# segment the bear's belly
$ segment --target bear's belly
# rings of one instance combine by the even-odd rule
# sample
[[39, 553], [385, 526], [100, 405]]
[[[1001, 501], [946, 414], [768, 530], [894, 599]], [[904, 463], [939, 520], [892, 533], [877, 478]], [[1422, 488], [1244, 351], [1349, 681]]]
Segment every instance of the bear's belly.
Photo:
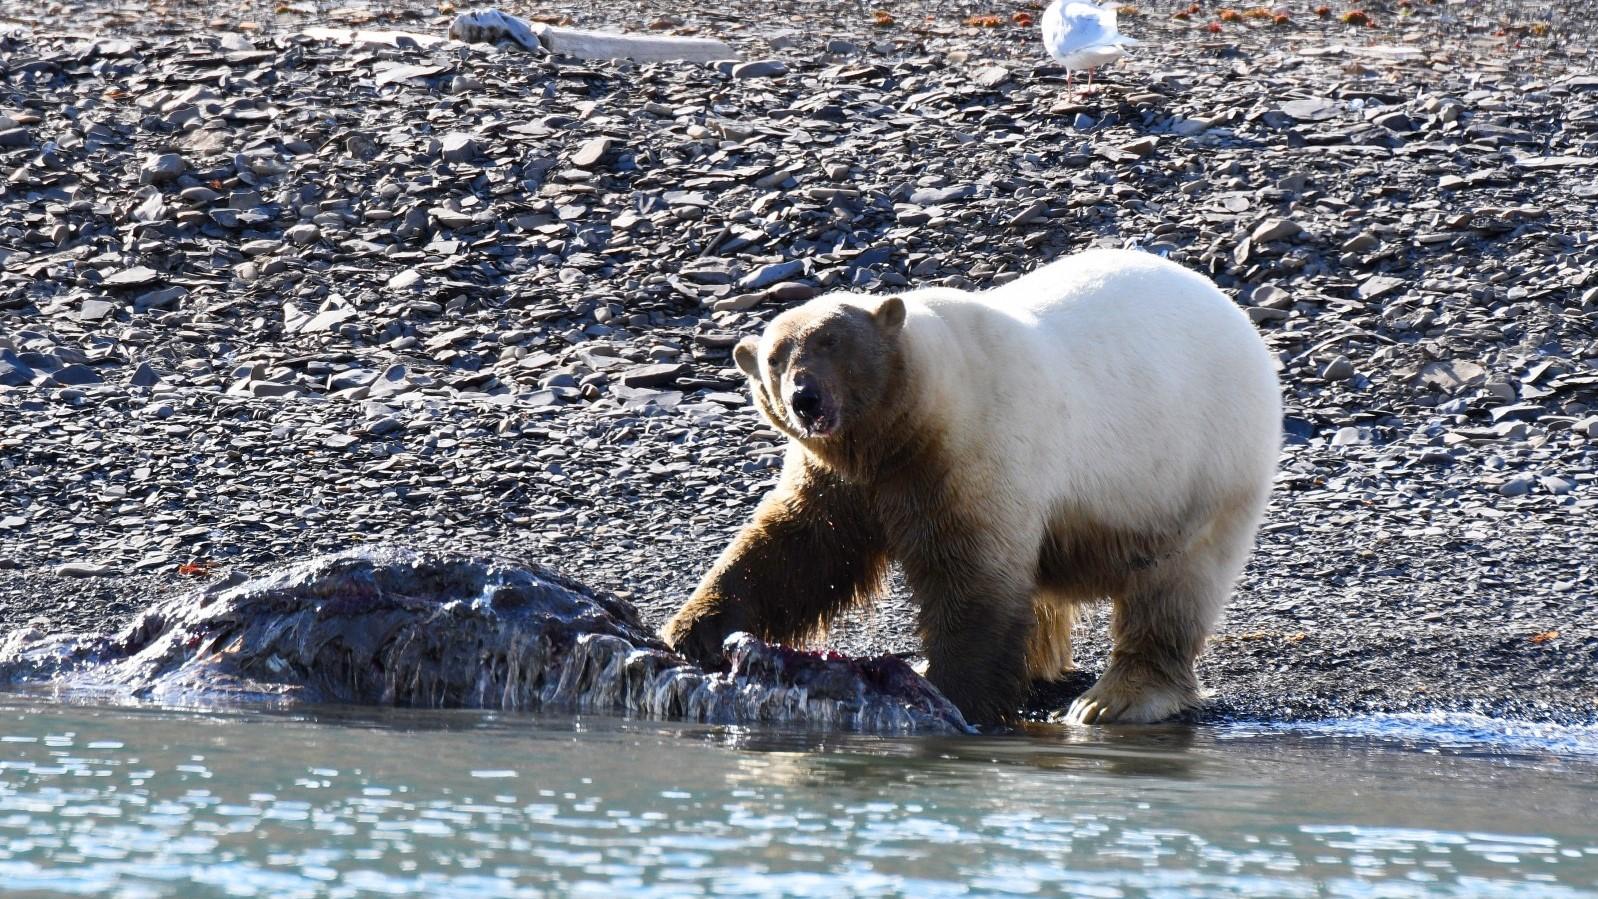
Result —
[[1038, 557], [1038, 586], [1051, 592], [1081, 599], [1095, 599], [1119, 592], [1128, 576], [1150, 567], [1179, 550], [1184, 541], [1183, 535], [1118, 529], [1082, 519], [1055, 521], [1044, 538]]

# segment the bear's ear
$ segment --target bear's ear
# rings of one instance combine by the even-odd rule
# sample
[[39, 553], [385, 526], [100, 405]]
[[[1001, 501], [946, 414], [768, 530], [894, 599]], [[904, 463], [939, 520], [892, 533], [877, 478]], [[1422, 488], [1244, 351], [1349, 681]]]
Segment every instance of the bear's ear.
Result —
[[760, 376], [758, 361], [758, 340], [753, 337], [746, 337], [734, 346], [733, 355], [734, 360], [739, 369], [750, 379], [759, 380]]
[[872, 314], [873, 318], [881, 332], [886, 336], [891, 336], [897, 333], [903, 325], [906, 315], [905, 305], [900, 297], [889, 297], [881, 302]]

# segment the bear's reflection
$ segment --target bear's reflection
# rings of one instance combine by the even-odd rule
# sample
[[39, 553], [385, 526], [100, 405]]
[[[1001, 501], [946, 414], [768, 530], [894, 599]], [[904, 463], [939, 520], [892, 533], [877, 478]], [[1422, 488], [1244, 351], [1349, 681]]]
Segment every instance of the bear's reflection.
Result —
[[873, 738], [854, 735], [822, 735], [743, 728], [729, 728], [700, 734], [718, 745], [747, 754], [730, 776], [736, 782], [803, 787], [838, 787], [871, 790], [894, 786], [965, 785], [992, 772], [1018, 767], [1089, 776], [1197, 780], [1206, 761], [1191, 750], [1201, 741], [1195, 728], [1181, 724], [1090, 728], [1030, 723], [1005, 736], [898, 738]]

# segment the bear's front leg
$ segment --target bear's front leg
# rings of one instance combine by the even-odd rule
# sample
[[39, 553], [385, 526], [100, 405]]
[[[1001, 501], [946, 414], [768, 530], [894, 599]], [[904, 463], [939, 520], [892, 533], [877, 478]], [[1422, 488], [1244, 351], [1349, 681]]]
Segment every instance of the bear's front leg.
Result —
[[905, 561], [906, 575], [919, 607], [918, 630], [928, 662], [926, 677], [958, 707], [970, 723], [985, 725], [1006, 724], [1017, 718], [1029, 686], [1027, 660], [1029, 641], [1037, 622], [1031, 595], [1030, 568], [1008, 565], [990, 554], [978, 551], [967, 555], [946, 545], [926, 557]]
[[679, 652], [705, 665], [719, 662], [723, 638], [736, 631], [747, 631], [768, 642], [791, 643], [808, 639], [846, 607], [874, 596], [887, 569], [886, 539], [861, 490], [803, 457], [801, 451], [791, 450], [778, 485], [762, 500], [751, 520], [713, 566], [689, 600], [662, 629], [662, 639]]

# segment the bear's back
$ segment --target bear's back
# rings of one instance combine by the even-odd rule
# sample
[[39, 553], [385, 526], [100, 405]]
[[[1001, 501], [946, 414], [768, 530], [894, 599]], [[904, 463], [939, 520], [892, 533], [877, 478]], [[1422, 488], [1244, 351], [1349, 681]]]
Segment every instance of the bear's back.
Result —
[[1019, 478], [1079, 497], [1098, 497], [1121, 510], [1180, 502], [1217, 484], [1253, 485], [1274, 467], [1280, 436], [1280, 400], [1274, 368], [1267, 350], [1247, 316], [1207, 279], [1150, 253], [1099, 249], [1062, 259], [997, 289], [975, 294], [949, 291], [916, 292], [909, 332], [918, 346], [918, 368], [926, 376], [967, 455], [981, 455], [1002, 481]]

